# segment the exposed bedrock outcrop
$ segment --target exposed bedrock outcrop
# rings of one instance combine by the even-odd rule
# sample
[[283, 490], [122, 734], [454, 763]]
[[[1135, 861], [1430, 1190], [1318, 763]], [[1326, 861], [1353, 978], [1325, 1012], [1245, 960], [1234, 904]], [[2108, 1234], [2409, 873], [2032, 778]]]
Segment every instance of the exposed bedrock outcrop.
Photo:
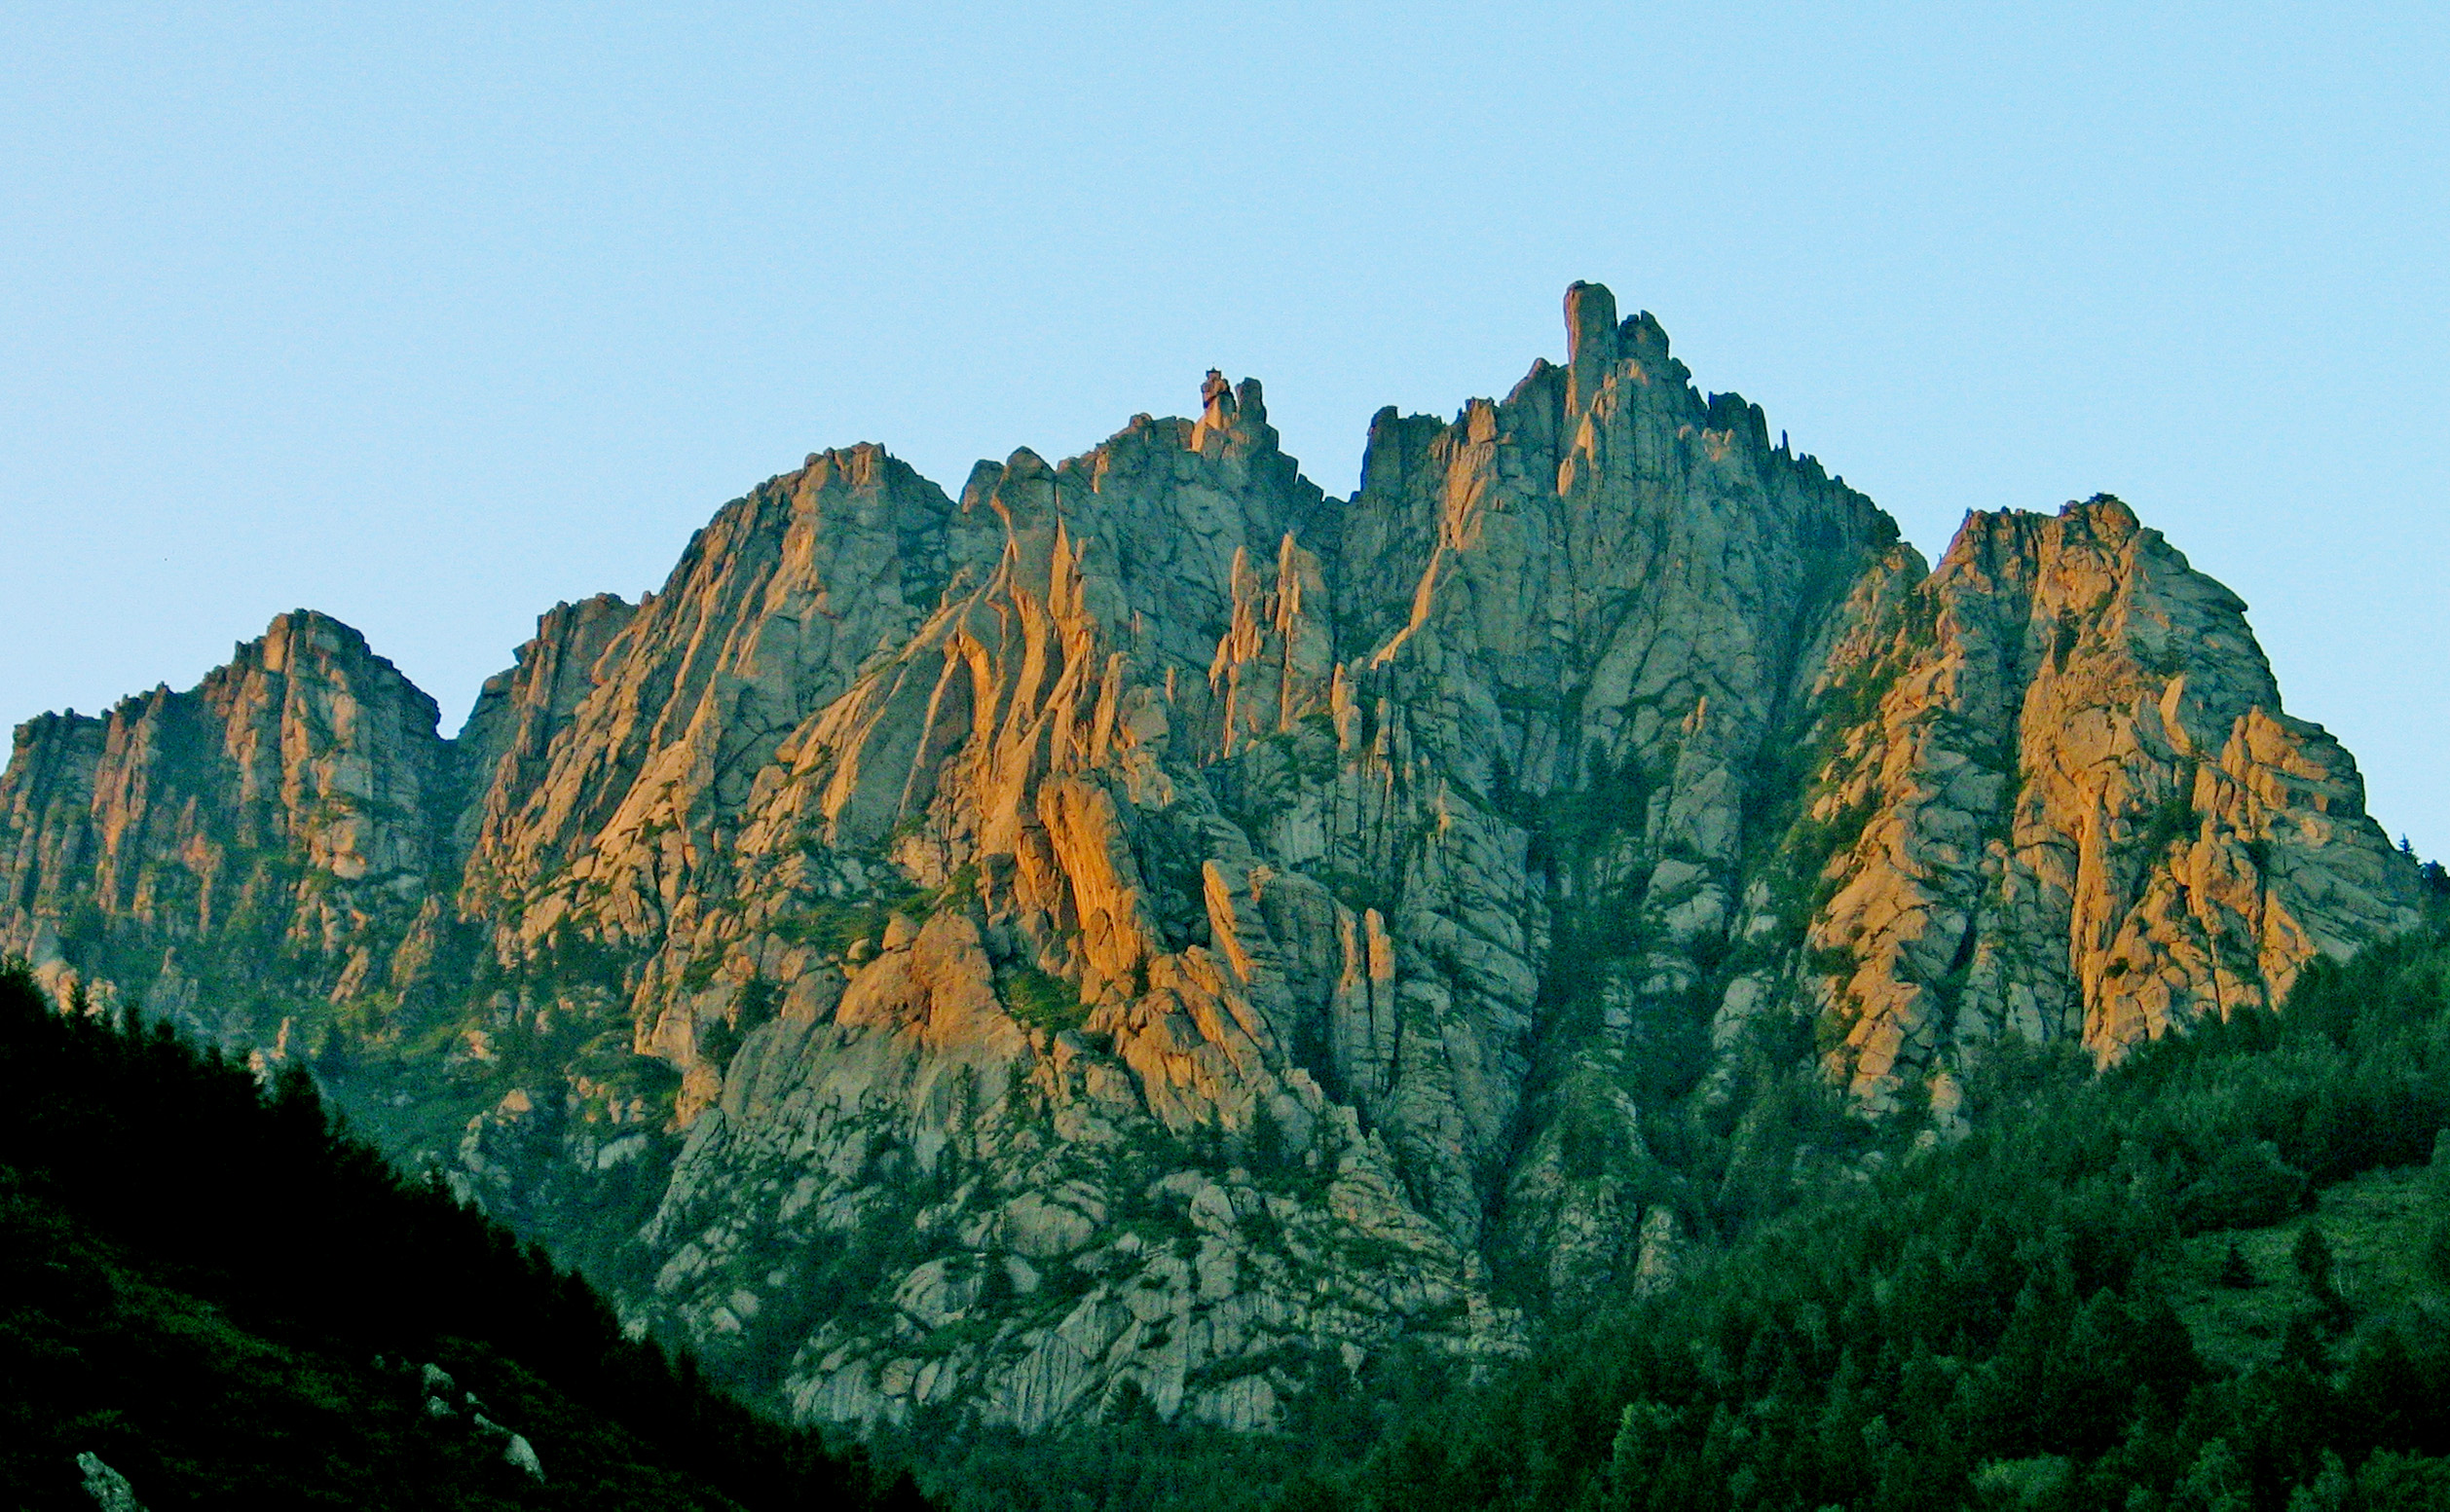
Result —
[[1209, 379], [1198, 419], [1138, 419], [1081, 458], [980, 462], [954, 498], [872, 445], [822, 454], [720, 510], [657, 594], [556, 607], [449, 742], [430, 702], [340, 624], [292, 613], [198, 688], [22, 725], [0, 793], [0, 941], [89, 1001], [133, 1001], [267, 1059], [306, 1057], [364, 1126], [605, 1277], [633, 1320], [677, 1331], [807, 1419], [877, 1422], [939, 1404], [1028, 1429], [1097, 1415], [1136, 1391], [1166, 1416], [1244, 1428], [1274, 1422], [1288, 1398], [1405, 1339], [1462, 1357], [1503, 1353], [1609, 1288], [1657, 1286], [1749, 1190], [1811, 1179], [1815, 1160], [1775, 1112], [1828, 1085], [1861, 1115], [1954, 1120], [1959, 1078], [2002, 1038], [2077, 1042], [2100, 1062], [2203, 1014], [2267, 1011], [2304, 965], [2413, 923], [2414, 872], [2365, 815], [2354, 761], [2319, 728], [2287, 716], [2237, 600], [2106, 497], [2045, 515], [1974, 515], [1931, 572], [1875, 505], [1771, 437], [1758, 407], [1694, 390], [1657, 323], [1584, 284], [1567, 294], [1568, 357], [1449, 420], [1379, 414], [1355, 496], [1325, 498], [1280, 449], [1257, 384]]

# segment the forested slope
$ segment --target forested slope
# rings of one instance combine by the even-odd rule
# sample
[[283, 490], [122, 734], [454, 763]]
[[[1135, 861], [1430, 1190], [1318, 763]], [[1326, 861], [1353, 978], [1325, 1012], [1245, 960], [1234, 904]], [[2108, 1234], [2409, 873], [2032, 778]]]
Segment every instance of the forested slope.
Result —
[[1285, 1507], [1985, 1508], [1989, 1506], [2313, 1510], [2450, 1506], [2450, 898], [2434, 866], [2429, 928], [2308, 971], [2278, 1014], [2256, 1010], [2158, 1041], [2097, 1079], [2076, 1057], [1996, 1049], [1968, 1089], [1973, 1132], [1956, 1145], [1907, 1152], [1860, 1186], [1767, 1225], [1664, 1296], [1618, 1308], [1490, 1386], [1416, 1408], [1358, 1466], [1305, 1469], [1281, 1498]]
[[294, 1068], [266, 1089], [248, 1072], [160, 1028], [125, 1031], [97, 1016], [54, 1014], [20, 968], [0, 972], [0, 1498], [13, 1506], [92, 1508], [76, 1457], [96, 1456], [149, 1507], [819, 1508], [925, 1505], [907, 1481], [880, 1486], [862, 1465], [832, 1457], [818, 1437], [760, 1419], [701, 1382], [692, 1362], [624, 1339], [610, 1309], [586, 1284], [432, 1185], [405, 1181], [367, 1147], [333, 1131], [307, 1074]]

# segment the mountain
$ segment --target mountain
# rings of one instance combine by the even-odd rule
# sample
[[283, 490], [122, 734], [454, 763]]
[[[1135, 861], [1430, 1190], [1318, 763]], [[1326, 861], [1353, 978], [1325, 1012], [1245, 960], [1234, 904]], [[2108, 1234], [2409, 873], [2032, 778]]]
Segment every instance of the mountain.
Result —
[[1140, 418], [1081, 458], [978, 463], [955, 499], [873, 445], [823, 453], [719, 510], [655, 595], [556, 606], [447, 741], [431, 701], [339, 622], [288, 613], [198, 686], [21, 725], [0, 790], [0, 940], [59, 994], [136, 1005], [271, 1069], [304, 1063], [360, 1129], [596, 1277], [621, 1309], [802, 1422], [1050, 1429], [1148, 1408], [1167, 1422], [1261, 1429], [1400, 1348], [1482, 1372], [1862, 1168], [1895, 1129], [1961, 1135], [1968, 1079], [2003, 1044], [2073, 1045], [2103, 1067], [2178, 1026], [2273, 1009], [2310, 965], [2417, 925], [2418, 873], [2365, 814], [2355, 762], [2319, 727], [2288, 716], [2238, 601], [2107, 496], [2044, 514], [1973, 514], [1932, 570], [1872, 502], [1771, 435], [1757, 406], [1694, 390], [1656, 321], [1584, 283], [1567, 293], [1568, 357], [1447, 421], [1380, 412], [1354, 497], [1325, 497], [1280, 449], [1258, 384], [1209, 375], [1197, 420]]

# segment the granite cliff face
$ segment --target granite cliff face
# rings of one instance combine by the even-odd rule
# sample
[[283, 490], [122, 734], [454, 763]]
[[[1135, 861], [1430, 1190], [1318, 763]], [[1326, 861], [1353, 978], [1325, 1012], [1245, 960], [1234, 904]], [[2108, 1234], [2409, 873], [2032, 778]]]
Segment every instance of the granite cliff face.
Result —
[[2108, 498], [2039, 515], [1975, 515], [1932, 572], [1873, 504], [1770, 438], [1758, 408], [1694, 391], [1657, 323], [1580, 284], [1568, 293], [1569, 358], [1448, 422], [1381, 413], [1354, 498], [1325, 498], [1279, 449], [1257, 384], [1208, 381], [1198, 420], [1141, 418], [1082, 458], [978, 464], [955, 500], [873, 446], [821, 454], [719, 512], [657, 595], [555, 608], [449, 742], [429, 701], [338, 623], [291, 613], [197, 689], [24, 724], [0, 790], [0, 940], [64, 988], [139, 1004], [268, 1059], [303, 1055], [362, 1123], [496, 1211], [589, 1262], [636, 1321], [679, 1332], [806, 1418], [872, 1423], [940, 1405], [1028, 1430], [1095, 1417], [1136, 1390], [1167, 1417], [1245, 1428], [1401, 1341], [1463, 1358], [1504, 1352], [1610, 1287], [1658, 1284], [1685, 1248], [1842, 1162], [1846, 1128], [1880, 1114], [1954, 1125], [1960, 1075], [2001, 1038], [2078, 1042], [2100, 1062], [2200, 1014], [2266, 1010], [2306, 961], [2414, 924], [2414, 872], [2365, 815], [2353, 760], [2319, 728], [2287, 717], [2236, 600]]
[[2306, 961], [2407, 927], [2405, 867], [2365, 815], [2353, 759], [2319, 727], [2287, 717], [2238, 602], [2111, 498], [2045, 516], [1972, 515], [1937, 571], [1834, 661], [1834, 679], [1854, 684], [1867, 713], [1838, 740], [1810, 815], [1856, 831], [1831, 871], [1840, 886], [1810, 923], [1824, 1020], [1847, 1031], [1829, 1058], [1869, 1104], [1893, 1109], [1905, 1088], [1937, 1076], [1944, 1107], [1949, 1064], [2001, 1035], [2078, 1039], [2099, 1063], [2199, 1015], [2274, 1008]]

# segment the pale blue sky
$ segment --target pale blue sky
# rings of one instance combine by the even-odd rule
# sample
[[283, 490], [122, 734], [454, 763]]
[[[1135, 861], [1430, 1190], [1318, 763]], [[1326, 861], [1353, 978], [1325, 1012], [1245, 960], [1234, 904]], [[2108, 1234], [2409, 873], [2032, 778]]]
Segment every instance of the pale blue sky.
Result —
[[2378, 818], [2430, 853], [2450, 852], [2450, 9], [2408, 6], [1439, 6], [277, 7], [17, 3], [0, 19], [0, 720], [195, 679], [284, 608], [314, 606], [359, 626], [457, 719], [555, 599], [651, 587], [714, 508], [819, 446], [875, 439], [952, 489], [975, 457], [1081, 451], [1138, 411], [1185, 412], [1207, 365], [1261, 377], [1286, 444], [1330, 490], [1353, 485], [1367, 417], [1383, 403], [1446, 414], [1561, 351], [1560, 291], [1583, 277], [1658, 314], [1704, 388], [1734, 388], [1887, 509], [1935, 557], [1963, 513], [2114, 492], [2246, 598], [2294, 711], [2329, 724], [2364, 762]]

